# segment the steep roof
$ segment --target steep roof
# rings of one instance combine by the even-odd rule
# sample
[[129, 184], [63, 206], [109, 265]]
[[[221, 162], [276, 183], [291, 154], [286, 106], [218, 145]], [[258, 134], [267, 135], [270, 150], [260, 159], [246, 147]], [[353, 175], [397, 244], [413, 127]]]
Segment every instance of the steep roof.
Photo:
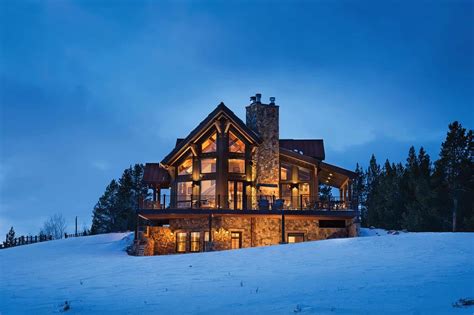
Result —
[[325, 155], [324, 144], [322, 139], [280, 139], [279, 142], [280, 147], [293, 151], [296, 151], [301, 154], [312, 157], [321, 161], [325, 159]]
[[181, 153], [185, 150], [187, 145], [200, 136], [201, 132], [203, 132], [214, 123], [215, 118], [218, 118], [219, 115], [224, 114], [237, 127], [249, 138], [256, 143], [260, 143], [260, 139], [257, 134], [247, 127], [247, 125], [236, 115], [222, 102], [196, 127], [196, 128], [192, 130], [188, 136], [182, 140], [177, 138], [176, 146], [162, 161], [163, 164], [168, 164], [176, 156]]

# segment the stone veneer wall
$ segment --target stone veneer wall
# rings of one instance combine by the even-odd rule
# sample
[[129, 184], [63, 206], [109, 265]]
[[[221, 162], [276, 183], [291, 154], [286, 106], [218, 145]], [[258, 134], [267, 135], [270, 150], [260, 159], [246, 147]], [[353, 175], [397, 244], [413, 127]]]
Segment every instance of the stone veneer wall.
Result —
[[[255, 102], [246, 107], [246, 123], [249, 128], [258, 134], [262, 141], [262, 142], [256, 150], [254, 163], [256, 167], [256, 184], [279, 184], [279, 107], [275, 105], [269, 105]], [[271, 190], [265, 188], [262, 192], [263, 194], [270, 193], [278, 196], [278, 187]]]
[[[214, 217], [212, 223], [213, 231], [212, 235], [213, 245], [213, 250], [224, 250], [231, 249], [231, 232], [242, 232], [242, 247], [249, 247], [275, 245], [281, 243], [281, 219], [273, 217], [255, 217], [249, 218], [241, 217], [223, 216], [221, 217]], [[201, 252], [204, 247], [204, 233], [209, 231], [209, 223], [208, 218], [183, 218], [181, 219], [170, 219], [170, 227], [150, 227], [149, 232], [149, 237], [154, 247], [153, 253], [156, 255], [171, 254], [176, 253], [176, 232], [201, 232]], [[349, 220], [346, 223], [347, 228], [319, 228], [318, 223], [318, 219], [311, 219], [305, 218], [291, 219], [285, 218], [285, 234], [290, 233], [304, 233], [305, 241], [311, 241], [331, 238], [350, 237], [357, 236], [357, 224]], [[190, 249], [189, 236], [188, 234], [187, 253]], [[150, 250], [145, 253], [150, 256]]]

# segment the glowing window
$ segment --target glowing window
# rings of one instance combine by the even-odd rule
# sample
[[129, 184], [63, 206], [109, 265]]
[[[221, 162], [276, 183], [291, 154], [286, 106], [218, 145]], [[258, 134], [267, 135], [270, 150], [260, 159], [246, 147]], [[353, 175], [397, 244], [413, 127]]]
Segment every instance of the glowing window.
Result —
[[216, 181], [214, 180], [205, 180], [201, 181], [201, 193], [200, 200], [202, 209], [203, 208], [215, 208], [216, 204]]
[[190, 235], [190, 251], [193, 252], [199, 252], [200, 250], [200, 232], [191, 232]]
[[177, 187], [177, 204], [178, 208], [189, 208], [191, 205], [192, 188], [192, 184], [191, 180], [186, 182], [178, 182]]
[[187, 233], [183, 232], [178, 232], [180, 233], [176, 233], [176, 251], [179, 253], [186, 252], [186, 243]]
[[215, 173], [216, 171], [216, 158], [204, 158], [206, 159], [201, 159], [201, 173]]
[[230, 159], [228, 160], [229, 166], [229, 172], [232, 173], [245, 173], [245, 160], [243, 159]]
[[244, 153], [245, 151], [245, 146], [244, 142], [239, 139], [231, 132], [229, 132], [229, 152], [238, 153]]
[[292, 166], [283, 164], [280, 169], [281, 179], [282, 181], [291, 180], [292, 175], [291, 168], [291, 167]]
[[201, 148], [202, 153], [207, 153], [216, 152], [217, 145], [216, 144], [217, 137], [217, 133], [214, 133], [212, 136], [202, 143]]
[[295, 243], [304, 242], [304, 234], [302, 233], [288, 233], [288, 243]]
[[193, 160], [191, 156], [189, 156], [183, 163], [178, 166], [178, 175], [188, 175], [192, 174], [193, 168]]

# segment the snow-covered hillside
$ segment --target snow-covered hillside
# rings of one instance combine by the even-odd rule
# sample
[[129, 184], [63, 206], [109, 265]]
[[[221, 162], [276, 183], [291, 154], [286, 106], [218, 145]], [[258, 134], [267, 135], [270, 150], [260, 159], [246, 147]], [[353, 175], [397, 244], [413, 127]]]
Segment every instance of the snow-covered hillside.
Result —
[[0, 251], [0, 314], [38, 314], [63, 312], [65, 300], [70, 306], [68, 314], [92, 313], [99, 314], [125, 313], [130, 314], [212, 314], [219, 313], [244, 314], [292, 314], [297, 313], [320, 314], [473, 314], [474, 308], [456, 308], [451, 305], [461, 298], [474, 298], [474, 234], [430, 233], [413, 233], [394, 235], [378, 234], [382, 236], [341, 239], [219, 252], [149, 257], [130, 257], [123, 250], [132, 235], [116, 234], [93, 236], [34, 244]]

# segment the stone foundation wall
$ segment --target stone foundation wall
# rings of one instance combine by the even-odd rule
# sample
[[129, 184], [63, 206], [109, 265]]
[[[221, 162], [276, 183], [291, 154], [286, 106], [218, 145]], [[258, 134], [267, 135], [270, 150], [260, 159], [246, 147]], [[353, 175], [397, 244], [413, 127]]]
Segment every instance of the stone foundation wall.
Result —
[[[281, 243], [281, 219], [273, 217], [251, 217], [253, 218], [239, 217], [224, 216], [220, 217], [214, 217], [212, 221], [212, 250], [224, 250], [231, 249], [231, 232], [241, 232], [242, 236], [242, 248], [261, 246], [275, 245]], [[153, 245], [153, 254], [158, 255], [171, 254], [176, 253], [176, 233], [180, 232], [184, 232], [188, 233], [186, 252], [190, 251], [190, 232], [201, 232], [200, 245], [200, 251], [204, 251], [209, 245], [204, 239], [205, 232], [209, 232], [209, 223], [208, 218], [183, 218], [181, 219], [170, 219], [170, 227], [150, 227], [148, 237]], [[319, 228], [318, 223], [319, 219], [311, 219], [305, 218], [291, 219], [285, 218], [285, 238], [290, 233], [304, 233], [304, 237], [305, 241], [312, 241], [332, 238], [349, 237], [357, 236], [357, 225], [350, 220], [346, 221], [346, 228]], [[152, 254], [148, 249], [146, 255]]]

